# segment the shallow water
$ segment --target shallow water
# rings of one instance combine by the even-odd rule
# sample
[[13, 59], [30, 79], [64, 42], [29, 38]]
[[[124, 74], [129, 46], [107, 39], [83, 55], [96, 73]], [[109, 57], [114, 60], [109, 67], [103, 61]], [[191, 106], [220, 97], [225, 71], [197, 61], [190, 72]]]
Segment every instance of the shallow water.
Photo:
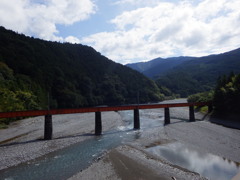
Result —
[[[125, 123], [123, 126], [116, 127], [116, 129], [105, 132], [104, 131], [102, 136], [94, 137], [94, 136], [90, 139], [73, 145], [28, 162], [0, 171], [0, 179], [12, 179], [16, 180], [21, 179], [35, 180], [54, 179], [66, 179], [86, 168], [95, 160], [105, 152], [105, 151], [126, 143], [131, 142], [141, 137], [148, 135], [152, 128], [159, 127], [163, 127], [163, 111], [158, 112], [154, 111], [140, 110], [140, 120], [141, 130], [132, 130], [133, 126], [133, 111], [121, 111], [120, 113]], [[178, 143], [169, 144], [148, 148], [147, 151], [165, 158], [171, 162], [186, 168], [187, 169], [197, 172], [203, 176], [213, 179], [217, 179], [221, 180], [230, 179], [239, 171], [239, 164], [233, 162], [214, 155], [201, 153], [193, 149], [188, 148], [182, 144]]]
[[154, 147], [148, 148], [147, 151], [155, 155], [162, 157], [167, 160], [174, 164], [178, 165], [192, 171], [196, 172], [205, 177], [215, 180], [215, 179], [220, 180], [229, 180], [237, 174], [240, 170], [240, 164], [221, 157], [211, 154], [207, 153], [203, 153], [188, 147], [183, 144], [179, 143], [171, 143], [169, 144], [156, 146]]
[[[71, 176], [90, 165], [92, 161], [100, 155], [106, 150], [115, 147], [120, 144], [121, 140], [123, 137], [124, 133], [115, 133], [117, 134], [105, 135], [88, 140], [84, 141], [85, 142], [75, 144], [71, 146], [47, 155], [43, 157], [29, 162], [24, 164], [19, 165], [1, 172], [1, 179], [32, 179], [37, 180], [37, 179], [41, 180], [46, 179], [65, 179]], [[134, 134], [134, 132], [131, 133]]]
[[72, 176], [82, 170], [86, 168], [96, 159], [107, 150], [111, 149], [125, 143], [130, 142], [135, 140], [141, 136], [141, 132], [145, 129], [163, 125], [163, 121], [156, 121], [157, 114], [145, 114], [144, 111], [140, 111], [141, 115], [141, 125], [142, 129], [136, 131], [132, 130], [133, 126], [133, 111], [122, 111], [120, 113], [126, 125], [120, 126], [113, 130], [105, 132], [102, 136], [94, 137], [90, 139], [80, 143], [75, 144], [42, 157], [19, 165], [14, 167], [9, 168], [5, 170], [0, 171], [0, 179], [17, 180], [21, 180], [25, 179], [32, 180], [57, 179], [59, 180], [68, 178]]

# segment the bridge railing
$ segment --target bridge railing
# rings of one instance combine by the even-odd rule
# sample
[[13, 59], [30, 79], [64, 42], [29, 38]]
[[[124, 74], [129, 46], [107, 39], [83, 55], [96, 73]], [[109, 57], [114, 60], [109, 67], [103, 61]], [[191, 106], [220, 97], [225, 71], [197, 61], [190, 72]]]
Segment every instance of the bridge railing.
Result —
[[189, 118], [190, 122], [195, 121], [194, 110], [194, 106], [208, 106], [209, 113], [212, 109], [212, 103], [210, 102], [197, 102], [195, 103], [180, 103], [158, 104], [151, 104], [129, 105], [120, 106], [104, 107], [92, 107], [86, 108], [64, 109], [42, 110], [25, 111], [5, 112], [0, 112], [0, 118], [26, 117], [43, 116], [45, 116], [44, 135], [44, 139], [49, 140], [47, 139], [52, 139], [52, 115], [63, 114], [86, 113], [95, 112], [95, 134], [97, 135], [101, 135], [102, 131], [102, 127], [101, 112], [111, 111], [115, 111], [134, 110], [134, 129], [138, 129], [140, 128], [140, 124], [139, 109], [153, 109], [164, 108], [164, 112], [165, 116], [164, 123], [166, 125], [170, 123], [170, 113], [169, 108], [178, 107], [189, 107]]

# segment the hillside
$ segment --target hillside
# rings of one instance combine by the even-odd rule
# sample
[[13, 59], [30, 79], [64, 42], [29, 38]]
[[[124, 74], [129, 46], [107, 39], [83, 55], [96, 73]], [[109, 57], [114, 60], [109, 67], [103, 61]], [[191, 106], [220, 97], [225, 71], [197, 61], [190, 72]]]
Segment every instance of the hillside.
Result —
[[136, 95], [139, 90], [141, 103], [152, 101], [158, 101], [163, 98], [154, 82], [150, 80], [143, 75], [129, 68], [114, 62], [103, 56], [92, 48], [79, 44], [75, 44], [51, 42], [45, 41], [24, 36], [0, 27], [0, 111], [5, 111], [29, 109], [46, 109], [50, 104], [50, 108], [66, 108], [88, 106], [121, 104], [128, 103], [136, 103]]
[[[177, 58], [172, 62], [168, 59], [164, 60], [160, 59], [161, 63], [153, 69], [152, 68], [148, 69], [148, 68], [143, 71], [138, 70], [147, 76], [155, 79], [157, 84], [160, 88], [164, 87], [169, 89], [175, 94], [180, 94], [181, 97], [186, 97], [189, 95], [210, 90], [214, 88], [216, 84], [217, 79], [221, 76], [230, 74], [231, 72], [238, 73], [240, 72], [240, 48], [232, 51], [216, 55], [212, 55], [198, 58], [194, 57], [190, 58], [191, 57], [186, 57], [185, 61]], [[154, 72], [154, 76], [149, 76], [149, 72]], [[174, 61], [178, 61], [178, 65], [176, 62]]]
[[193, 57], [174, 57], [172, 58], [165, 58], [167, 59], [161, 58], [157, 58], [146, 62], [142, 62], [129, 64], [125, 65], [127, 66], [142, 73], [146, 76], [150, 78], [154, 79], [163, 74], [174, 67], [179, 65], [184, 62], [195, 58]]
[[196, 93], [210, 90], [214, 88], [219, 77], [225, 75], [229, 75], [231, 72], [238, 73], [240, 72], [240, 48], [232, 51], [225, 53], [217, 55], [213, 55], [202, 57], [182, 63], [181, 65], [177, 66], [170, 70], [163, 76], [159, 77], [156, 81], [158, 85], [164, 86], [172, 90], [173, 93], [179, 94], [183, 97]]

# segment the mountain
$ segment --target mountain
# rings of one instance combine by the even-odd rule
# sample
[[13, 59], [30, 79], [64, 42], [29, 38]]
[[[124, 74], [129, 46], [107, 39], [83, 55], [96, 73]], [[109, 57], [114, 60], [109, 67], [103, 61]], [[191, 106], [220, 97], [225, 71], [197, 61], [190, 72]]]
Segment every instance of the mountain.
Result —
[[189, 60], [196, 59], [193, 57], [173, 57], [171, 58], [165, 58], [167, 59], [162, 58], [158, 58], [151, 60], [147, 62], [142, 62], [129, 64], [125, 65], [127, 66], [142, 73], [148, 77], [153, 79], [163, 74], [174, 67], [179, 65], [184, 62]]
[[[155, 80], [160, 89], [163, 87], [171, 90], [174, 94], [178, 94], [182, 97], [186, 97], [189, 95], [210, 90], [214, 88], [216, 84], [217, 79], [221, 76], [230, 74], [232, 72], [236, 73], [240, 73], [240, 48], [235, 50], [228, 52], [220, 54], [201, 57], [195, 58], [197, 57], [187, 57], [187, 59], [183, 59], [186, 61], [181, 61], [182, 56], [180, 59], [179, 64], [173, 63], [168, 59], [165, 60], [167, 64], [160, 64], [154, 70], [150, 68], [145, 70], [141, 72], [146, 75], [150, 77], [154, 77]], [[154, 76], [149, 76], [150, 71], [154, 71]], [[161, 59], [160, 60], [161, 62], [165, 62]], [[175, 59], [178, 61], [178, 58]], [[166, 69], [162, 69], [166, 67]]]
[[85, 106], [108, 105], [131, 103], [136, 103], [136, 94], [140, 93], [140, 102], [159, 101], [164, 97], [159, 93], [159, 89], [154, 82], [143, 75], [129, 68], [114, 62], [103, 56], [92, 48], [84, 45], [78, 44], [61, 43], [46, 41], [25, 36], [6, 29], [0, 26], [0, 111], [12, 111], [30, 109], [44, 109], [50, 106], [50, 108], [75, 108]]

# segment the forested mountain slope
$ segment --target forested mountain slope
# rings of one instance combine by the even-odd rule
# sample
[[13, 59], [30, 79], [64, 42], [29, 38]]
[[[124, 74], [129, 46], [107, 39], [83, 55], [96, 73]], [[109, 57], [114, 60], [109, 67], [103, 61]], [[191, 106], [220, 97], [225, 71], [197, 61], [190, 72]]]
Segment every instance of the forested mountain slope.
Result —
[[170, 70], [164, 75], [160, 76], [156, 81], [158, 85], [164, 86], [170, 89], [174, 93], [179, 94], [183, 97], [196, 93], [200, 92], [207, 91], [215, 87], [218, 78], [224, 75], [228, 75], [232, 72], [236, 73], [240, 73], [240, 49], [237, 49], [226, 53], [197, 58], [183, 63], [175, 67]]
[[129, 68], [114, 62], [103, 56], [92, 48], [79, 44], [75, 44], [51, 42], [45, 41], [24, 36], [0, 27], [0, 111], [31, 109], [44, 109], [50, 106], [50, 108], [66, 108], [87, 106], [120, 104], [127, 103], [136, 103], [137, 92], [140, 92], [140, 102], [159, 101], [164, 97], [159, 93], [159, 90], [155, 83], [147, 78], [143, 75]]
[[142, 63], [138, 63], [126, 65], [142, 73], [147, 76], [152, 78], [156, 80], [157, 85], [161, 88], [166, 88], [170, 90], [175, 94], [180, 94], [181, 97], [186, 97], [189, 95], [194, 94], [200, 92], [207, 91], [215, 87], [218, 78], [221, 76], [230, 74], [232, 72], [236, 73], [240, 73], [240, 48], [232, 51], [216, 55], [212, 55], [203, 57], [184, 57], [163, 59], [159, 58], [148, 62]]
[[125, 65], [127, 66], [142, 73], [146, 76], [150, 78], [154, 79], [163, 74], [174, 67], [179, 65], [189, 60], [194, 59], [194, 57], [175, 57], [171, 58], [165, 58], [167, 59], [161, 58], [157, 58], [146, 62], [142, 62], [129, 64]]

